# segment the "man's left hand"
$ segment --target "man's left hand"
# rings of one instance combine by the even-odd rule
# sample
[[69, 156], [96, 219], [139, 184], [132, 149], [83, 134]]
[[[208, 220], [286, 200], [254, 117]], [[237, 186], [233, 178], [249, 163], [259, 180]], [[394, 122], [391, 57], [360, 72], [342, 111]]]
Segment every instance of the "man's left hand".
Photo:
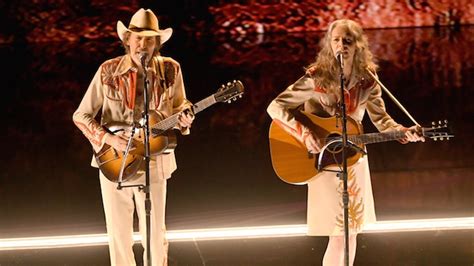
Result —
[[186, 110], [182, 112], [181, 112], [178, 118], [179, 125], [183, 128], [190, 128], [192, 123], [194, 119], [194, 115], [190, 110]]

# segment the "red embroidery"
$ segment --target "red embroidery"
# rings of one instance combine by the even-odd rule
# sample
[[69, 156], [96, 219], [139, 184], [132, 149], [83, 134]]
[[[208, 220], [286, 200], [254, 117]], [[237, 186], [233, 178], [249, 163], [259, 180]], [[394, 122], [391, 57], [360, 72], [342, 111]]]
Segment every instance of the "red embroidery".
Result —
[[117, 65], [120, 61], [122, 57], [117, 57], [117, 58], [106, 61], [102, 66], [101, 76], [101, 80], [102, 84], [109, 85], [111, 88], [118, 89], [118, 84], [117, 80], [114, 79], [112, 74], [116, 69]]
[[326, 93], [327, 93], [326, 89], [325, 89], [321, 87], [315, 87], [314, 90], [315, 92]]
[[129, 78], [129, 84], [127, 96], [127, 104], [128, 108], [133, 109], [135, 104], [136, 90], [136, 85], [137, 73], [133, 71], [130, 71]]
[[73, 121], [76, 125], [83, 133], [93, 145], [99, 146], [101, 145], [101, 141], [106, 132], [100, 129], [103, 129], [101, 128], [98, 129], [94, 128], [90, 129], [84, 124], [77, 121]]
[[[136, 90], [137, 72], [130, 70], [128, 72], [116, 77], [113, 77], [113, 74], [117, 67], [123, 57], [119, 57], [107, 61], [102, 65], [101, 78], [102, 83], [109, 86], [113, 89], [121, 91], [123, 104], [128, 108], [133, 109], [135, 104]], [[165, 75], [170, 86], [174, 84], [177, 71], [175, 65], [171, 62], [165, 62]], [[159, 108], [158, 107], [160, 103], [161, 87], [158, 83], [157, 77], [153, 77], [150, 84], [154, 85], [152, 89], [152, 94], [154, 98], [155, 108]], [[110, 99], [113, 100], [119, 100], [117, 99]]]
[[287, 125], [281, 121], [276, 119], [274, 119], [275, 123], [276, 123], [286, 131], [293, 135], [293, 136], [297, 137], [301, 137], [303, 129], [301, 124], [298, 122], [297, 121], [296, 128], [297, 129], [294, 129], [291, 127]]
[[359, 97], [359, 89], [357, 88], [352, 88], [352, 89], [348, 91], [346, 89], [344, 92], [344, 100], [347, 108], [347, 112], [349, 113], [353, 113], [356, 109], [358, 105]]

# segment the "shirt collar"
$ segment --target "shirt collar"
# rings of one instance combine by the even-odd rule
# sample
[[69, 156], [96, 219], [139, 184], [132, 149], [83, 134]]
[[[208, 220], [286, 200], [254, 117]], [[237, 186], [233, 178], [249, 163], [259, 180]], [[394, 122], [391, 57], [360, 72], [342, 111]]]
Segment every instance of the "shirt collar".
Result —
[[[114, 76], [119, 76], [124, 74], [128, 72], [128, 71], [132, 71], [136, 72], [137, 68], [133, 62], [131, 57], [128, 53], [121, 58], [121, 59], [113, 75]], [[148, 69], [150, 71], [154, 74], [156, 74], [157, 64], [156, 60], [157, 61], [155, 57], [153, 57], [149, 65], [150, 65]]]

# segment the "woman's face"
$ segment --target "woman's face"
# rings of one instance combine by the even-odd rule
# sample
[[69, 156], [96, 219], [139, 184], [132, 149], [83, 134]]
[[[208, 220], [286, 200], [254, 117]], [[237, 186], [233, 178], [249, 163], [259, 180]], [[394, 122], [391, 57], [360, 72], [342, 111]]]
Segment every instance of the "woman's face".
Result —
[[337, 25], [333, 30], [331, 34], [331, 46], [334, 56], [336, 56], [338, 52], [342, 52], [343, 58], [346, 60], [352, 60], [354, 56], [356, 48], [355, 41], [354, 37], [348, 32], [347, 27], [341, 25]]

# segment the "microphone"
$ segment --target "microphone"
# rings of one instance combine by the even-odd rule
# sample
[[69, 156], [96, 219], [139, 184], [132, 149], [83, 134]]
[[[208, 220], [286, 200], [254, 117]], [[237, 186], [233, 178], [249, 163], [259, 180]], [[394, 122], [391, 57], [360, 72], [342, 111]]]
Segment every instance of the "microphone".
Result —
[[343, 69], [344, 66], [343, 53], [342, 51], [337, 51], [336, 54], [337, 62], [338, 60], [341, 69]]
[[139, 57], [141, 63], [143, 68], [145, 69], [146, 67], [146, 63], [148, 59], [148, 53], [146, 52], [140, 52]]

